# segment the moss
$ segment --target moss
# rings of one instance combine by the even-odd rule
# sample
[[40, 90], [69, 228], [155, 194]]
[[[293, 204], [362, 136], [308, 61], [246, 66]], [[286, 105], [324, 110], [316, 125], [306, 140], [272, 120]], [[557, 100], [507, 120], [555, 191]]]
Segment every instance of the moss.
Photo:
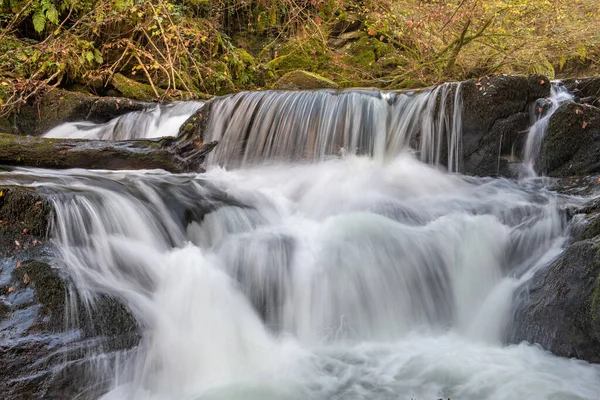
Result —
[[380, 40], [370, 37], [363, 33], [357, 41], [349, 45], [348, 52], [349, 55], [348, 60], [349, 64], [359, 67], [364, 67], [362, 68], [370, 67], [379, 59], [391, 54], [394, 53], [394, 49], [393, 45], [381, 42]]
[[[156, 94], [150, 85], [134, 81], [117, 72], [112, 78], [111, 83], [122, 95], [124, 97], [137, 100], [146, 101], [151, 101], [156, 99]], [[157, 88], [157, 91], [160, 97], [165, 94], [164, 89]]]
[[56, 270], [49, 265], [45, 263], [37, 261], [30, 261], [25, 263], [19, 268], [14, 270], [13, 274], [13, 278], [18, 281], [20, 285], [29, 285], [34, 284], [36, 300], [43, 306], [44, 313], [52, 317], [51, 323], [56, 327], [62, 325], [65, 312], [66, 287], [65, 283]]
[[45, 199], [33, 192], [21, 189], [5, 189], [1, 190], [0, 203], [0, 217], [5, 224], [18, 224], [23, 229], [27, 229], [31, 235], [42, 237], [46, 236], [50, 220], [51, 208], [50, 204]]
[[338, 86], [335, 82], [314, 73], [301, 70], [296, 70], [286, 74], [277, 81], [274, 86], [274, 89], [285, 90], [305, 90], [327, 88], [337, 88]]
[[281, 47], [279, 51], [280, 56], [270, 61], [267, 65], [271, 70], [281, 73], [284, 73], [299, 69], [313, 72], [329, 70], [332, 59], [331, 55], [323, 43], [313, 38], [308, 39], [298, 40], [287, 44]]
[[5, 303], [0, 301], [0, 320], [2, 319], [4, 315], [10, 311], [10, 307], [9, 305]]

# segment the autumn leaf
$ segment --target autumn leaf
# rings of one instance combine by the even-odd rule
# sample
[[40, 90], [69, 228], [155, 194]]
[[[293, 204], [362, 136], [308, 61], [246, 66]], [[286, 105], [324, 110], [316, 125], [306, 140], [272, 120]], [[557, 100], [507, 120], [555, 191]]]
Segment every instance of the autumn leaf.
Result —
[[585, 129], [587, 127], [588, 123], [589, 122], [585, 121], [582, 123], [582, 129]]
[[21, 264], [21, 262], [17, 262], [15, 268], [18, 268], [16, 269], [20, 268]]
[[377, 33], [376, 32], [374, 28], [369, 28], [368, 31], [368, 35], [373, 36]]
[[9, 287], [8, 289], [8, 293], [12, 293], [14, 290], [14, 288], [13, 287]]

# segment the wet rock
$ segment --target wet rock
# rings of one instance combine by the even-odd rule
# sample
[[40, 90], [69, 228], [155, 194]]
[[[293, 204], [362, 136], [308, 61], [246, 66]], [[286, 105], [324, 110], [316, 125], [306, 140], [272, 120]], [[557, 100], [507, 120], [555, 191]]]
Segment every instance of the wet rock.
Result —
[[530, 122], [529, 114], [523, 112], [514, 114], [506, 118], [496, 120], [489, 132], [483, 136], [479, 143], [480, 147], [466, 157], [464, 167], [466, 171], [471, 174], [481, 176], [512, 176], [515, 174], [511, 167], [520, 161], [520, 155], [525, 144], [527, 132]]
[[[539, 75], [533, 75], [529, 77], [504, 75], [483, 78], [477, 81], [473, 80], [464, 82], [462, 86], [463, 96], [463, 154], [465, 164], [464, 173], [478, 175], [484, 175], [495, 170], [496, 174], [512, 176], [512, 172], [508, 166], [513, 153], [500, 152], [500, 164], [498, 168], [498, 151], [500, 144], [500, 135], [503, 139], [502, 149], [512, 149], [513, 145], [520, 146], [522, 141], [523, 124], [529, 105], [538, 99], [550, 96], [550, 82], [546, 77]], [[490, 134], [495, 128], [495, 135]]]
[[600, 171], [600, 109], [591, 106], [573, 103], [564, 104], [556, 110], [549, 121], [546, 137], [543, 143], [540, 158], [540, 163], [543, 173], [553, 176], [587, 175]]
[[116, 117], [132, 111], [139, 111], [149, 107], [147, 103], [121, 98], [109, 97], [97, 97], [78, 92], [73, 92], [60, 89], [54, 89], [37, 98], [29, 104], [22, 106], [19, 110], [8, 117], [3, 125], [8, 133], [24, 135], [38, 136], [65, 122], [88, 121], [102, 123]]
[[334, 82], [317, 74], [301, 70], [297, 70], [295, 71], [289, 72], [284, 75], [274, 84], [273, 88], [279, 90], [307, 90], [329, 88], [336, 88], [339, 86]]
[[600, 78], [596, 77], [590, 77], [592, 78], [576, 79], [568, 79], [561, 81], [569, 90], [575, 96], [579, 98], [593, 97], [597, 98], [600, 97]]
[[600, 237], [576, 242], [568, 247], [558, 260], [536, 274], [520, 292], [517, 298], [517, 310], [510, 339], [514, 343], [526, 340], [538, 344], [557, 355], [565, 357], [574, 357], [594, 363], [600, 362]]
[[208, 124], [213, 103], [209, 100], [203, 107], [198, 110], [187, 119], [181, 126], [178, 133], [177, 137], [182, 139], [185, 138], [189, 139], [196, 138], [203, 142], [204, 133]]
[[48, 228], [53, 214], [51, 204], [43, 196], [29, 189], [16, 187], [0, 187], [0, 251], [4, 256], [0, 261], [0, 377], [0, 397], [20, 399], [55, 398], [97, 398], [106, 388], [97, 387], [92, 390], [88, 388], [88, 373], [94, 369], [89, 355], [133, 348], [139, 342], [140, 333], [136, 320], [130, 311], [119, 300], [104, 296], [99, 296], [91, 307], [84, 307], [79, 295], [75, 292], [66, 270], [55, 261], [61, 257], [48, 237]]

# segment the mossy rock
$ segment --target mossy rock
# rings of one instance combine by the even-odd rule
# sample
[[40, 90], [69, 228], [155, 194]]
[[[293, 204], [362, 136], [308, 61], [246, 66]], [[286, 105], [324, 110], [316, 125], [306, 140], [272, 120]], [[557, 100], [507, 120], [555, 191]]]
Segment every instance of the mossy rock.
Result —
[[42, 238], [46, 237], [51, 218], [52, 208], [48, 201], [34, 192], [26, 189], [8, 188], [0, 188], [0, 218], [4, 227], [11, 225], [16, 225], [22, 231], [26, 229], [30, 235]]
[[565, 103], [558, 108], [550, 118], [548, 125], [546, 137], [543, 143], [540, 159], [540, 163], [543, 172], [552, 176], [558, 176], [585, 175], [597, 173], [600, 169], [600, 109], [592, 106], [573, 103]]
[[284, 73], [299, 69], [314, 72], [328, 70], [332, 59], [331, 55], [322, 42], [313, 39], [298, 41], [287, 44], [279, 49], [280, 56], [267, 63], [267, 67], [271, 70], [280, 73]]
[[[138, 82], [128, 78], [117, 72], [113, 77], [111, 81], [112, 86], [120, 92], [123, 97], [130, 99], [145, 101], [152, 101], [156, 99], [156, 94], [150, 85]], [[157, 88], [158, 95], [161, 96], [165, 94], [164, 89]]]
[[22, 107], [18, 113], [12, 115], [13, 128], [10, 133], [26, 135], [38, 136], [43, 134], [62, 123], [70, 121], [85, 120], [88, 115], [90, 109], [97, 98], [80, 92], [72, 92], [60, 89], [54, 89], [38, 97], [28, 104]]
[[317, 74], [301, 70], [297, 70], [288, 73], [281, 77], [273, 86], [274, 89], [281, 90], [307, 90], [329, 88], [338, 88], [338, 85], [334, 82]]
[[18, 268], [13, 271], [13, 279], [17, 281], [20, 286], [24, 286], [33, 285], [35, 289], [35, 297], [37, 302], [42, 305], [44, 314], [50, 317], [50, 324], [52, 328], [57, 329], [62, 327], [64, 323], [65, 310], [66, 304], [66, 286], [64, 281], [59, 275], [58, 270], [43, 262], [37, 261], [29, 261], [24, 263]]
[[354, 66], [364, 68], [371, 67], [380, 59], [395, 52], [394, 46], [363, 34], [356, 42], [351, 43], [348, 47], [348, 63]]

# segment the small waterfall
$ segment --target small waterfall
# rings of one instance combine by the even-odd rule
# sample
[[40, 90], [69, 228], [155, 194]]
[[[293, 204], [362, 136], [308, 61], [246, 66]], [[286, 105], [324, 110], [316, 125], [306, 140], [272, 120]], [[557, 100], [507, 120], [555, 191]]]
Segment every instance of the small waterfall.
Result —
[[218, 99], [212, 105], [205, 141], [219, 141], [220, 145], [208, 156], [207, 163], [231, 167], [257, 164], [266, 160], [276, 161], [320, 161], [339, 154], [352, 155], [369, 155], [378, 160], [390, 160], [411, 146], [419, 153], [421, 160], [434, 164], [447, 164], [450, 171], [460, 170], [462, 126], [462, 92], [460, 83], [448, 83], [431, 90], [416, 94], [403, 94], [373, 90], [354, 90], [338, 91], [328, 90], [296, 92], [246, 92]]
[[[349, 156], [312, 164], [280, 164], [227, 171], [215, 166], [202, 175], [174, 175], [166, 173], [21, 170], [3, 173], [5, 182], [39, 186], [52, 193], [56, 214], [54, 236], [73, 281], [92, 311], [97, 295], [106, 294], [119, 299], [133, 312], [144, 334], [139, 346], [123, 356], [100, 363], [89, 378], [113, 376], [112, 389], [104, 399], [249, 398], [296, 399], [367, 398], [386, 399], [412, 395], [418, 398], [454, 398], [480, 400], [483, 393], [495, 393], [494, 398], [505, 400], [541, 393], [543, 398], [590, 398], [599, 391], [593, 366], [557, 358], [526, 344], [506, 348], [502, 345], [509, 322], [513, 291], [534, 271], [561, 252], [566, 222], [560, 211], [566, 200], [544, 189], [541, 181], [472, 178], [443, 172], [416, 160], [412, 154], [400, 154], [395, 160], [383, 164], [367, 157]], [[89, 348], [90, 356], [102, 350]]]
[[520, 177], [524, 178], [537, 176], [535, 168], [538, 157], [540, 153], [548, 124], [551, 117], [558, 107], [564, 103], [573, 100], [573, 96], [566, 87], [562, 85], [560, 81], [552, 82], [551, 93], [550, 97], [546, 99], [544, 103], [537, 102], [532, 104], [530, 112], [532, 125], [529, 130], [526, 141]]
[[145, 139], [166, 136], [176, 136], [181, 125], [196, 111], [203, 106], [204, 102], [179, 102], [163, 105], [159, 104], [142, 111], [134, 111], [115, 118], [105, 123], [81, 122], [71, 122], [60, 125], [47, 132], [44, 136], [50, 138], [81, 138], [86, 139], [109, 140]]

